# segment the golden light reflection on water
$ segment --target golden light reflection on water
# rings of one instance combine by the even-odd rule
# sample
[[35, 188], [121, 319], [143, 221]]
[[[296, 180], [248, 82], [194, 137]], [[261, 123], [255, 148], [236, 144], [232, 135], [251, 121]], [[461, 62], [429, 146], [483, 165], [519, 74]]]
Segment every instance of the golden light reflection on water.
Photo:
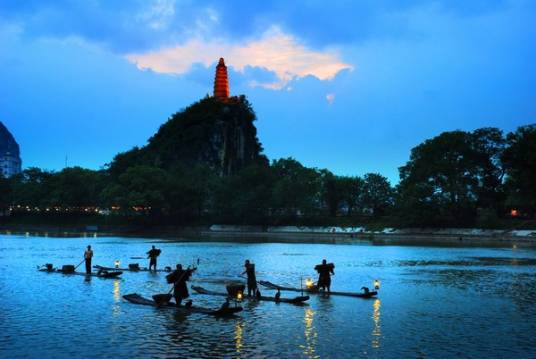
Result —
[[373, 312], [372, 316], [374, 327], [373, 325], [372, 338], [372, 348], [376, 349], [380, 348], [381, 329], [380, 316], [381, 312], [380, 314], [381, 303], [380, 299], [375, 299], [374, 303], [373, 304]]
[[114, 317], [120, 315], [120, 307], [119, 303], [121, 298], [120, 285], [121, 281], [119, 280], [114, 280], [113, 283], [113, 298], [115, 303], [112, 307], [112, 314]]
[[304, 327], [305, 345], [300, 346], [303, 350], [304, 355], [309, 358], [319, 358], [320, 356], [315, 353], [316, 349], [316, 343], [318, 334], [315, 329], [314, 324], [314, 315], [315, 313], [313, 309], [307, 308], [304, 312]]
[[116, 303], [120, 301], [121, 297], [120, 288], [120, 280], [114, 280], [113, 287], [113, 296], [114, 300]]
[[236, 323], [235, 328], [235, 345], [237, 356], [237, 358], [240, 358], [242, 346], [243, 346], [242, 340], [243, 338], [244, 322], [240, 321]]

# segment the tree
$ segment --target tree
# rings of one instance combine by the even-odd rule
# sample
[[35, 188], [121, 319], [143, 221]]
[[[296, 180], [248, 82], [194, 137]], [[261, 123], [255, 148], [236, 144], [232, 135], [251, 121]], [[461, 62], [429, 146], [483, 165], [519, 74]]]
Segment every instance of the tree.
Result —
[[12, 202], [12, 193], [11, 182], [0, 173], [0, 215], [7, 209], [8, 209], [10, 205]]
[[51, 174], [48, 178], [48, 185], [49, 191], [43, 204], [49, 206], [78, 207], [98, 206], [100, 193], [103, 188], [103, 173], [101, 172], [77, 167], [66, 168], [59, 172]]
[[107, 172], [111, 175], [112, 179], [117, 180], [119, 176], [127, 171], [131, 167], [138, 165], [144, 164], [142, 160], [142, 151], [137, 146], [126, 152], [119, 153], [116, 155], [111, 163], [107, 165]]
[[423, 143], [412, 149], [410, 159], [405, 166], [400, 168], [400, 179], [398, 205], [403, 217], [416, 224], [469, 224], [475, 219], [479, 209], [493, 209], [498, 215], [502, 210], [502, 204], [504, 199], [502, 182], [503, 178], [502, 156], [505, 146], [505, 141], [501, 130], [494, 128], [482, 128], [471, 133], [462, 131], [445, 132]]
[[507, 188], [508, 198], [507, 202], [509, 206], [520, 209], [533, 216], [536, 211], [536, 124], [520, 127], [515, 132], [508, 134], [507, 139], [508, 147], [506, 148], [502, 157], [507, 175]]
[[276, 179], [272, 193], [272, 201], [274, 209], [277, 214], [293, 216], [301, 214], [310, 215], [315, 214], [321, 201], [320, 194], [321, 184], [320, 175], [318, 171], [314, 169], [306, 168], [297, 161], [291, 158], [286, 159], [280, 159], [273, 162], [272, 167]]
[[341, 211], [345, 210], [347, 215], [350, 215], [356, 209], [360, 197], [363, 185], [363, 180], [358, 177], [337, 176], [327, 170], [321, 170], [320, 173], [322, 181], [322, 197], [326, 207], [330, 216], [336, 216]]
[[50, 179], [54, 173], [41, 170], [42, 169], [32, 167], [21, 171], [23, 172], [10, 178], [13, 198], [13, 204], [17, 205], [33, 207], [46, 205], [48, 197], [50, 193]]
[[370, 209], [375, 217], [385, 214], [387, 210], [393, 206], [394, 200], [394, 192], [387, 178], [377, 173], [368, 173], [363, 177], [362, 192], [362, 203], [364, 207]]
[[[420, 215], [430, 208], [438, 208], [421, 220], [428, 223], [439, 218], [456, 221], [456, 222], [472, 220], [476, 215], [476, 207], [479, 182], [478, 177], [477, 154], [473, 146], [473, 139], [471, 134], [462, 131], [444, 132], [438, 136], [423, 143], [412, 149], [410, 159], [405, 166], [400, 168], [400, 186], [399, 184], [401, 207], [405, 216], [414, 211]], [[408, 203], [413, 206], [408, 208]], [[435, 218], [430, 217], [433, 213]]]
[[218, 175], [208, 167], [203, 165], [197, 165], [192, 168], [178, 167], [169, 173], [169, 184], [166, 199], [168, 203], [170, 213], [176, 218], [183, 220], [198, 218], [210, 210], [213, 206], [212, 200], [215, 189], [215, 184], [219, 179]]
[[120, 175], [117, 182], [112, 182], [103, 190], [102, 197], [107, 204], [111, 206], [120, 206], [126, 213], [135, 207], [150, 208], [152, 212], [158, 212], [167, 209], [166, 192], [169, 187], [169, 177], [166, 171], [158, 168], [141, 165], [128, 168], [124, 173]]
[[348, 177], [344, 176], [340, 178], [340, 184], [342, 195], [343, 206], [346, 207], [346, 211], [347, 215], [353, 214], [358, 208], [362, 199], [364, 188], [364, 180], [358, 176], [352, 177]]
[[334, 174], [327, 170], [321, 170], [320, 172], [322, 183], [322, 197], [325, 204], [328, 210], [328, 214], [331, 216], [336, 216], [342, 205], [343, 198], [342, 187], [338, 177], [334, 175]]
[[216, 195], [216, 211], [224, 221], [230, 221], [242, 223], [253, 223], [258, 224], [265, 223], [269, 216], [272, 206], [272, 191], [274, 187], [274, 183], [276, 179], [272, 168], [260, 165], [251, 165], [234, 175], [221, 180]]
[[506, 142], [502, 130], [495, 128], [482, 128], [475, 130], [472, 134], [472, 143], [475, 154], [477, 170], [477, 176], [479, 183], [477, 189], [478, 207], [493, 209], [498, 216], [503, 212], [504, 196], [503, 184], [504, 170], [502, 162], [502, 157], [506, 146]]

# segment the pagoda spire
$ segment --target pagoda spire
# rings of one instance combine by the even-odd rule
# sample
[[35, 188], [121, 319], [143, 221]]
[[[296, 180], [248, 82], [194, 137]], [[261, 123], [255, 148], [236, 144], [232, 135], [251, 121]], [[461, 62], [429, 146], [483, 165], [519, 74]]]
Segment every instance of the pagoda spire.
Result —
[[216, 67], [216, 71], [214, 83], [214, 97], [218, 99], [225, 100], [229, 98], [230, 94], [228, 78], [227, 69], [223, 58], [220, 58], [217, 66]]

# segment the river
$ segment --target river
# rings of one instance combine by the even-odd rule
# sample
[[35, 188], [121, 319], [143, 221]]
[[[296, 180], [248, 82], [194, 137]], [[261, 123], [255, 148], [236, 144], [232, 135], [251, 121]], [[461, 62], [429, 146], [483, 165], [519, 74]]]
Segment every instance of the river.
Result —
[[[64, 238], [26, 235], [0, 235], [0, 358], [36, 357], [43, 358], [221, 357], [226, 358], [260, 357], [302, 358], [497, 357], [536, 357], [536, 249], [509, 245], [501, 248], [373, 245], [367, 242], [312, 241], [308, 243], [297, 243], [291, 238], [274, 243], [269, 240], [243, 238], [236, 242], [226, 240], [136, 238], [83, 236]], [[195, 314], [183, 315], [174, 311], [135, 305], [121, 299], [124, 294], [136, 292], [146, 296], [169, 291], [164, 273], [125, 272], [120, 279], [105, 279], [38, 272], [36, 267], [45, 263], [78, 265], [87, 244], [92, 244], [95, 253], [93, 264], [112, 265], [118, 259], [123, 267], [135, 261], [146, 267], [146, 260], [131, 258], [143, 256], [153, 244], [162, 250], [158, 266], [200, 263], [191, 283], [222, 292], [227, 281], [239, 279], [245, 258], [252, 260], [256, 265], [258, 279], [299, 287], [301, 279], [315, 278], [313, 267], [324, 258], [335, 263], [332, 291], [359, 291], [362, 286], [372, 287], [376, 278], [382, 283], [377, 299], [312, 296], [308, 304], [303, 306], [265, 302], [257, 303], [243, 302], [244, 311], [234, 318], [217, 318]], [[215, 308], [221, 306], [222, 298], [190, 293], [195, 305]], [[282, 297], [292, 297], [300, 293], [282, 291]], [[261, 288], [264, 295], [274, 295], [273, 291]]]

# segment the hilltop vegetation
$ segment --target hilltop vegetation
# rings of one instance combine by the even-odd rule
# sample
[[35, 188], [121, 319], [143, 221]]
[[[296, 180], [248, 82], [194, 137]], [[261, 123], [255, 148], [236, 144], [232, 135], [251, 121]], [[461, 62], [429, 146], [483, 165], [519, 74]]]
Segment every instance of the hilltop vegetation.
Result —
[[253, 123], [257, 119], [254, 112], [244, 95], [231, 102], [223, 102], [211, 97], [207, 97], [172, 115], [148, 141], [147, 145], [141, 148], [136, 147], [129, 151], [117, 155], [110, 165], [108, 171], [116, 179], [129, 168], [135, 166], [148, 166], [160, 168], [172, 172], [194, 166], [203, 165], [222, 176], [230, 175], [252, 164], [267, 164], [267, 159], [262, 154], [262, 147], [257, 137], [257, 132]]

